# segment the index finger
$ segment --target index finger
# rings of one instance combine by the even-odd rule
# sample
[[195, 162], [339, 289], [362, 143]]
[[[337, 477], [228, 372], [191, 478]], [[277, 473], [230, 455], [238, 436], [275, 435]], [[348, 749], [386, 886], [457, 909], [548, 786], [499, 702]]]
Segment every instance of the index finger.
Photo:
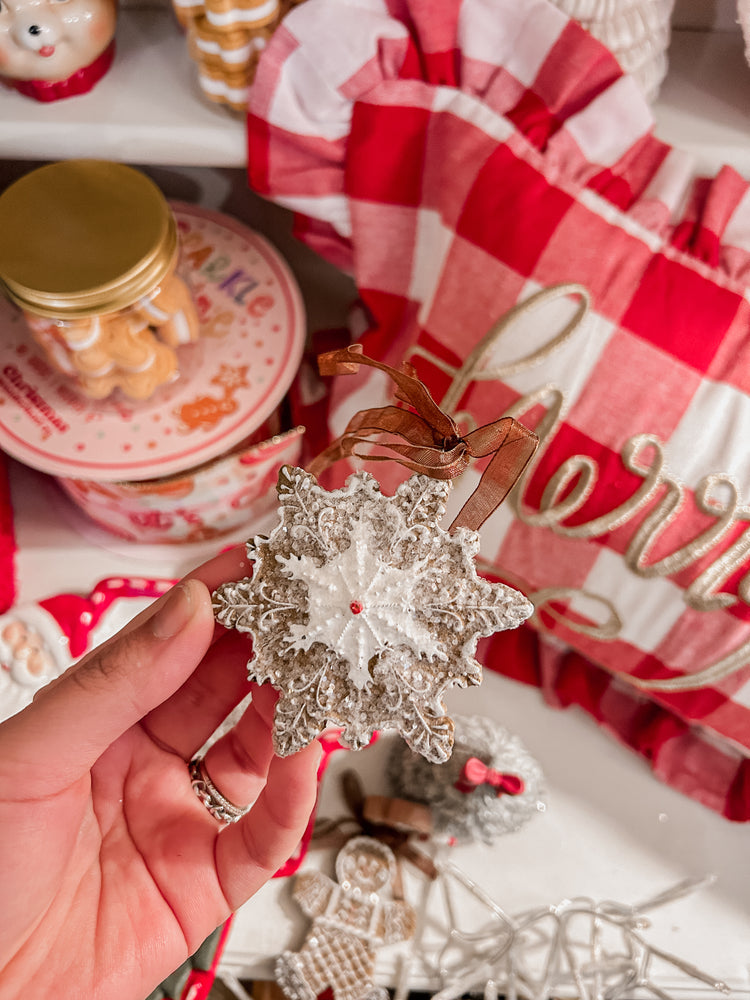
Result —
[[[211, 593], [222, 583], [241, 579], [252, 574], [252, 563], [247, 554], [246, 545], [240, 544], [225, 550], [186, 574], [181, 580], [197, 579], [203, 582]], [[167, 599], [171, 591], [167, 591], [123, 626], [118, 634], [125, 634], [149, 619]], [[213, 640], [226, 633], [224, 627], [216, 623]], [[102, 646], [111, 640], [103, 641]]]
[[212, 593], [220, 584], [250, 576], [252, 572], [252, 563], [247, 554], [246, 546], [243, 544], [227, 549], [187, 574], [185, 578], [196, 578], [201, 580]]

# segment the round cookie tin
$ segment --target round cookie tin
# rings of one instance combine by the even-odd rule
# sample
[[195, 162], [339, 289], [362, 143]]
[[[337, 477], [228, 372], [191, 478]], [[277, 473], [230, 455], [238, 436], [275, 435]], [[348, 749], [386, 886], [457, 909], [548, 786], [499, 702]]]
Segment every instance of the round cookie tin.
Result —
[[296, 464], [301, 451], [303, 427], [296, 427], [284, 432], [258, 435], [263, 439], [252, 442], [195, 469], [156, 479], [141, 481], [100, 482], [59, 477], [57, 481], [74, 503], [94, 522], [110, 534], [143, 545], [191, 544], [225, 536], [265, 517], [277, 506], [276, 485], [280, 465]]
[[230, 217], [196, 206], [171, 203], [201, 322], [201, 336], [196, 342], [180, 347], [180, 376], [144, 402], [134, 403], [117, 394], [105, 400], [92, 400], [76, 392], [68, 378], [53, 370], [29, 336], [18, 308], [5, 299], [0, 300], [0, 447], [26, 465], [66, 480], [96, 483], [163, 479], [204, 465], [235, 450], [277, 410], [299, 366], [305, 342], [305, 320], [301, 293], [287, 264], [265, 239]]

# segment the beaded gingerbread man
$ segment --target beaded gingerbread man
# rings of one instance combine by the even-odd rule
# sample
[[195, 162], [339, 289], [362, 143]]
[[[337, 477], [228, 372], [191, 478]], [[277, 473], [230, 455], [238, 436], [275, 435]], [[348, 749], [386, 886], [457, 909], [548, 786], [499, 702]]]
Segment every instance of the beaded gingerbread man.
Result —
[[313, 871], [297, 875], [293, 896], [306, 914], [314, 919], [312, 926], [299, 952], [284, 951], [276, 961], [276, 980], [290, 1000], [314, 1000], [329, 985], [332, 989], [335, 1000], [387, 1000], [388, 991], [373, 984], [376, 949], [380, 946], [406, 940], [415, 932], [415, 914], [413, 908], [403, 900], [382, 901], [380, 894], [391, 882], [395, 874], [395, 857], [389, 847], [374, 838], [359, 835], [348, 841], [336, 858], [336, 882], [321, 872]]

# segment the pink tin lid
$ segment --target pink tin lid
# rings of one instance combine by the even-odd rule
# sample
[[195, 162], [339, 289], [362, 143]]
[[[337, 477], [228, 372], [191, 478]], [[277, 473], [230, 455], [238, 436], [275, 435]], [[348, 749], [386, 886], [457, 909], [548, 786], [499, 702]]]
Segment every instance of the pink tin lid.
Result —
[[173, 202], [184, 257], [201, 321], [201, 338], [179, 348], [180, 376], [144, 402], [134, 403], [117, 393], [105, 400], [92, 400], [78, 394], [69, 378], [53, 370], [28, 331], [17, 307], [0, 297], [0, 448], [30, 467], [59, 476], [108, 481], [148, 479], [186, 471], [230, 450], [255, 430], [282, 401], [299, 366], [305, 342], [305, 319], [301, 293], [287, 264], [265, 239], [231, 218], [199, 207]]

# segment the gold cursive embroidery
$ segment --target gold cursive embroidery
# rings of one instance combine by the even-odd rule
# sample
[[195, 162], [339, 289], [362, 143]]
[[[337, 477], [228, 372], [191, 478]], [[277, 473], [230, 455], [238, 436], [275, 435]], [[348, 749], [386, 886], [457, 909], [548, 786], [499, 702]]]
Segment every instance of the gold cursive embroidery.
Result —
[[[654, 434], [640, 433], [626, 440], [621, 452], [623, 467], [643, 481], [633, 494], [613, 509], [587, 521], [572, 525], [564, 522], [583, 507], [596, 488], [600, 470], [594, 457], [580, 453], [564, 460], [545, 483], [538, 509], [532, 507], [526, 497], [529, 485], [564, 418], [568, 403], [563, 389], [548, 382], [521, 396], [504, 414], [522, 421], [523, 416], [541, 408], [542, 415], [534, 428], [540, 440], [539, 448], [508, 498], [516, 516], [528, 526], [545, 527], [564, 537], [593, 539], [628, 524], [634, 528], [623, 557], [628, 570], [643, 578], [664, 578], [696, 566], [741, 524], [750, 522], [750, 507], [744, 505], [732, 477], [716, 472], [702, 478], [693, 492], [697, 508], [713, 522], [693, 539], [656, 560], [649, 556], [668, 527], [677, 521], [685, 505], [686, 486], [667, 471], [663, 444]], [[469, 410], [458, 409], [472, 383], [495, 380], [539, 365], [577, 333], [590, 317], [590, 295], [582, 285], [560, 284], [537, 291], [499, 318], [458, 369], [417, 344], [408, 360], [422, 357], [452, 379], [439, 405], [463, 426], [477, 424]], [[540, 609], [575, 632], [605, 641], [615, 639], [622, 632], [622, 620], [613, 604], [602, 596], [566, 587], [549, 587], [528, 595], [536, 605], [536, 621], [542, 628]], [[742, 577], [736, 596], [719, 589], [745, 562], [750, 552], [750, 530], [746, 530], [694, 577], [682, 593], [685, 604], [698, 611], [709, 611], [742, 603], [750, 605], [750, 570]], [[505, 364], [488, 363], [500, 340], [513, 324], [560, 298], [577, 303], [571, 317], [541, 346]], [[750, 640], [695, 674], [661, 680], [640, 679], [622, 675], [639, 688], [667, 691], [690, 690], [715, 682], [745, 667], [750, 661]], [[601, 623], [584, 624], [551, 606], [551, 601], [564, 599], [579, 595], [604, 608], [606, 615]]]
[[[535, 610], [531, 620], [543, 627], [539, 613], [544, 609], [549, 616], [563, 624], [569, 629], [583, 635], [604, 641], [617, 638], [622, 628], [622, 621], [614, 605], [604, 597], [583, 589], [563, 587], [551, 587], [534, 591], [527, 595], [534, 605]], [[606, 613], [606, 617], [598, 624], [589, 624], [573, 618], [553, 606], [552, 602], [569, 600], [574, 597], [583, 598], [591, 604], [595, 604]]]
[[[455, 374], [453, 383], [443, 398], [441, 408], [450, 411], [459, 401], [471, 381], [494, 381], [534, 366], [548, 357], [577, 331], [590, 309], [590, 294], [584, 286], [569, 282], [545, 288], [518, 303], [496, 321], [484, 337], [471, 352], [460, 370]], [[578, 297], [578, 304], [571, 318], [556, 335], [538, 349], [513, 361], [487, 368], [483, 367], [486, 359], [506, 331], [515, 323], [552, 302], [568, 299], [571, 295]]]
[[697, 673], [664, 679], [644, 679], [632, 677], [627, 678], [637, 687], [646, 690], [669, 691], [684, 691], [693, 690], [713, 684], [745, 667], [750, 659], [750, 639], [742, 644], [733, 651]]

